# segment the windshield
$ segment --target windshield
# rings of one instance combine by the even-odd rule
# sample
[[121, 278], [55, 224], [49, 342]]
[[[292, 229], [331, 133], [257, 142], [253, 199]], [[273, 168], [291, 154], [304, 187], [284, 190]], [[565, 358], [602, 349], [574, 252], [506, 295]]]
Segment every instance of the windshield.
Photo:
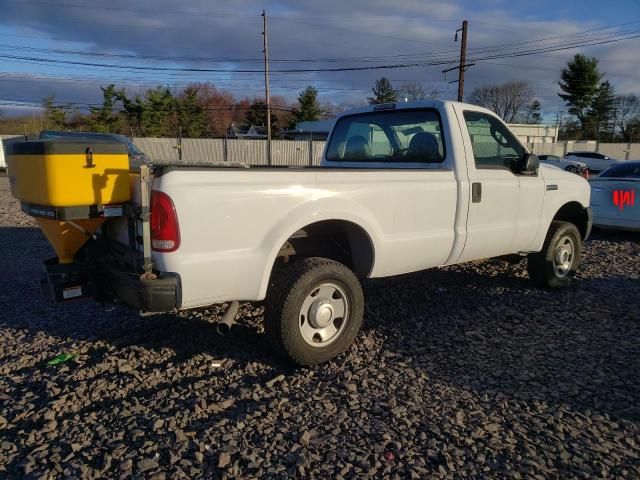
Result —
[[635, 162], [631, 163], [625, 163], [617, 164], [611, 167], [600, 174], [600, 178], [606, 177], [625, 178], [640, 178], [640, 162]]
[[386, 162], [421, 162], [438, 163], [443, 161], [445, 157], [439, 114], [436, 110], [427, 109], [419, 110], [402, 110], [367, 113], [343, 117], [337, 123], [329, 142], [327, 150], [327, 161]]

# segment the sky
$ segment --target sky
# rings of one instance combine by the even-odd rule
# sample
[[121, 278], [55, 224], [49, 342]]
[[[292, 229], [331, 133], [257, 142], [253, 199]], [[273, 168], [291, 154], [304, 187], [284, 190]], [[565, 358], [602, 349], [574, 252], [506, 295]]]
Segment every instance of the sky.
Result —
[[601, 70], [619, 93], [640, 93], [640, 0], [579, 1], [547, 0], [483, 0], [452, 2], [425, 0], [286, 0], [263, 2], [248, 0], [181, 0], [98, 1], [94, 0], [0, 0], [0, 110], [7, 114], [26, 113], [49, 95], [55, 95], [55, 102], [75, 104], [82, 109], [101, 100], [100, 86], [114, 83], [135, 93], [160, 84], [180, 88], [192, 82], [210, 82], [240, 98], [264, 96], [261, 10], [267, 11], [272, 95], [282, 95], [292, 102], [307, 84], [318, 88], [321, 102], [344, 103], [355, 106], [365, 102], [377, 77], [388, 76], [396, 88], [406, 81], [416, 80], [440, 99], [456, 99], [455, 71], [445, 75], [441, 71], [458, 64], [460, 41], [454, 42], [454, 32], [468, 19], [468, 61], [476, 64], [466, 71], [465, 94], [477, 87], [514, 80], [528, 81], [548, 120], [565, 108], [557, 95], [560, 70], [576, 52], [599, 58]]

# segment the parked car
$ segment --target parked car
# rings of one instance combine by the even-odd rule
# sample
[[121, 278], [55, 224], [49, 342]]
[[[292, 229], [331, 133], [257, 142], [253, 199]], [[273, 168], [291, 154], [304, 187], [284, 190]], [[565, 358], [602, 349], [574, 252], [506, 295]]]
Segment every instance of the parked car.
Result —
[[[59, 224], [54, 221], [49, 233], [65, 256], [66, 263], [48, 260], [46, 281], [67, 300], [84, 296], [88, 290], [98, 301], [114, 301], [148, 312], [168, 312], [230, 302], [221, 324], [232, 325], [240, 301], [265, 301], [265, 331], [275, 350], [302, 366], [329, 360], [351, 346], [363, 322], [364, 302], [361, 278], [383, 277], [494, 257], [527, 257], [529, 277], [541, 288], [560, 288], [568, 285], [577, 270], [583, 243], [591, 231], [590, 188], [586, 179], [539, 163], [495, 113], [481, 107], [449, 101], [420, 101], [369, 106], [342, 113], [334, 124], [319, 167], [297, 168], [258, 167], [240, 168], [206, 165], [171, 165], [143, 166], [126, 208], [110, 208], [96, 235], [85, 235], [70, 226], [63, 231], [85, 244], [75, 255], [56, 234]], [[66, 174], [85, 181], [84, 192], [101, 170], [91, 170], [78, 158], [76, 170], [54, 176], [61, 183]], [[33, 216], [51, 213], [47, 219], [82, 211], [29, 205]], [[33, 191], [31, 197], [45, 198], [25, 170], [26, 179], [13, 178], [12, 184]], [[112, 167], [120, 176], [107, 185], [129, 187], [129, 175]], [[34, 146], [23, 153], [45, 149], [60, 151], [55, 145]], [[69, 151], [81, 151], [82, 145], [70, 144]], [[87, 275], [88, 280], [73, 276], [75, 270]], [[97, 165], [109, 172], [109, 164]]]
[[130, 162], [130, 166], [137, 167], [144, 163], [149, 163], [148, 157], [139, 149], [138, 149], [130, 138], [123, 135], [115, 134], [90, 132], [68, 131], [63, 131], [45, 130], [40, 132], [39, 139], [57, 138], [61, 137], [66, 138], [71, 138], [91, 140], [112, 141], [126, 144], [129, 155]]
[[636, 231], [640, 231], [640, 161], [626, 161], [617, 164], [604, 171], [597, 177], [590, 180], [591, 190], [591, 203], [593, 211], [593, 224], [599, 227], [610, 229], [622, 229]]
[[540, 155], [538, 156], [541, 163], [544, 163], [548, 165], [554, 166], [563, 170], [580, 175], [586, 178], [590, 177], [589, 176], [589, 171], [587, 166], [585, 163], [567, 159], [559, 157], [555, 155]]
[[579, 151], [575, 151], [573, 152], [568, 152], [563, 158], [568, 161], [575, 161], [583, 163], [588, 167], [590, 175], [597, 175], [617, 162], [618, 161], [598, 152]]

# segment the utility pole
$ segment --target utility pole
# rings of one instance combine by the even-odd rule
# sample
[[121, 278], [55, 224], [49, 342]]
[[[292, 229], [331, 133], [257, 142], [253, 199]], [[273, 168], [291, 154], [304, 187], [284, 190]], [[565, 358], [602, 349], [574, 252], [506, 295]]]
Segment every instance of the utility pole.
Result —
[[464, 19], [462, 26], [462, 32], [461, 49], [459, 67], [458, 95], [458, 101], [461, 102], [463, 101], [464, 93], [464, 76], [466, 65], [465, 66], [466, 59], [467, 37], [467, 33], [468, 21]]
[[556, 114], [556, 128], [554, 144], [558, 142], [559, 133], [562, 125], [562, 121], [563, 113], [564, 112], [560, 111]]
[[457, 29], [453, 40], [457, 42], [459, 32], [462, 32], [461, 47], [459, 65], [448, 69], [442, 70], [442, 73], [445, 73], [445, 80], [446, 78], [446, 73], [454, 70], [458, 70], [458, 79], [448, 83], [458, 83], [458, 89], [457, 100], [462, 103], [464, 96], [464, 74], [467, 68], [476, 64], [474, 63], [466, 64], [467, 35], [468, 25], [468, 21], [464, 20], [461, 28]]
[[268, 165], [271, 165], [271, 114], [270, 99], [269, 76], [269, 64], [268, 41], [267, 15], [264, 9], [261, 14], [263, 18], [263, 45], [264, 61], [265, 83], [266, 120], [267, 138], [267, 157]]

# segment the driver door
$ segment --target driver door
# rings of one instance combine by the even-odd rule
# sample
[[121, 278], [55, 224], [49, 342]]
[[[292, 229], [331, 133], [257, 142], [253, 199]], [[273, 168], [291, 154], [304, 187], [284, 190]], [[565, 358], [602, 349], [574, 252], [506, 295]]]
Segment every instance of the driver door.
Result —
[[469, 197], [469, 207], [467, 219], [467, 234], [465, 246], [458, 262], [487, 258], [514, 253], [519, 205], [519, 180], [512, 170], [514, 162], [524, 154], [524, 148], [502, 122], [496, 117], [483, 111], [478, 111], [469, 106], [456, 105], [457, 113], [460, 123], [467, 162]]

